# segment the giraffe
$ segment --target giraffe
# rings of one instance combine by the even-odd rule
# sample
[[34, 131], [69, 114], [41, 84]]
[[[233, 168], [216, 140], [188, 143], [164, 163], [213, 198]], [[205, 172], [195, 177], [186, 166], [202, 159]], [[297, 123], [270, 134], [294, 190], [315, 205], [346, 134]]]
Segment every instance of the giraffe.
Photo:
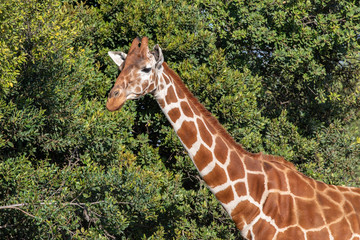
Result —
[[310, 240], [345, 239], [360, 240], [360, 188], [355, 188], [329, 185], [312, 179], [298, 172], [293, 164], [280, 157], [258, 153], [254, 154], [246, 151], [238, 144], [234, 140], [219, 123], [192, 94], [174, 71], [165, 63], [161, 48], [156, 44], [151, 52], [148, 47], [148, 37], [134, 39], [128, 53], [116, 52], [108, 52], [109, 55], [118, 66], [121, 72], [109, 94], [106, 106], [109, 111], [119, 110], [128, 99], [136, 99], [146, 94], [152, 94], [175, 131], [202, 178], [235, 223], [244, 238], [249, 239], [285, 239]]

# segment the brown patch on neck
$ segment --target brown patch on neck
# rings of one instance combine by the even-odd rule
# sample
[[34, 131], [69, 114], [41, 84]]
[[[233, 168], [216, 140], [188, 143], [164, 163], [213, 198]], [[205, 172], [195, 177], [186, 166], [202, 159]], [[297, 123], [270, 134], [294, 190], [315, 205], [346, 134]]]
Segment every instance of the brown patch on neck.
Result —
[[197, 131], [194, 123], [189, 121], [184, 121], [181, 126], [177, 133], [181, 140], [185, 145], [189, 150], [192, 146], [197, 140]]
[[[219, 122], [198, 100], [188, 89], [177, 74], [173, 70], [169, 68], [167, 64], [164, 61], [163, 65], [165, 73], [173, 80], [176, 90], [177, 94], [182, 97], [183, 95], [187, 99], [189, 104], [192, 109], [194, 114], [199, 116], [203, 118], [206, 125], [212, 134], [221, 136], [221, 137], [226, 143], [228, 147], [236, 150], [240, 156], [245, 155], [260, 161], [268, 162], [272, 162], [284, 167], [285, 168], [289, 168], [293, 170], [297, 170], [296, 169], [293, 164], [287, 161], [282, 157], [270, 155], [259, 153], [251, 153], [242, 148], [242, 146], [235, 141], [232, 137], [223, 127]], [[164, 76], [165, 80], [168, 79]]]
[[[227, 131], [223, 127], [218, 121], [198, 100], [188, 89], [177, 74], [173, 70], [169, 68], [167, 64], [164, 61], [163, 65], [164, 69], [164, 73], [171, 77], [174, 83], [176, 90], [177, 94], [183, 96], [184, 94], [190, 106], [193, 110], [194, 114], [201, 116], [205, 121], [206, 125], [212, 134], [216, 134], [221, 136], [229, 145], [230, 148], [235, 148], [243, 154], [248, 154], [252, 155], [252, 154], [243, 149], [241, 145], [235, 142], [235, 141]], [[166, 76], [165, 79], [166, 81]]]

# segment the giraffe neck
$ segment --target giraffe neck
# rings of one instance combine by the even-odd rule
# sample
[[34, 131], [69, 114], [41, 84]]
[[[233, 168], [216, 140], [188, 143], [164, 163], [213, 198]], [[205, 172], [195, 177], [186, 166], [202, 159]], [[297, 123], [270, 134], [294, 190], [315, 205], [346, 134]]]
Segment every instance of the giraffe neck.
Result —
[[164, 69], [156, 80], [156, 88], [153, 93], [164, 113], [167, 117], [199, 172], [201, 176], [232, 218], [244, 237], [248, 239], [315, 239], [319, 240], [342, 239], [360, 239], [360, 188], [339, 187], [325, 184], [306, 177], [297, 171], [293, 165], [282, 158], [263, 154], [254, 154], [247, 152], [235, 142], [219, 123], [198, 101], [185, 86], [177, 75], [164, 63]]
[[[164, 63], [164, 70], [158, 79], [157, 90], [154, 95], [158, 102], [162, 110], [167, 117], [196, 167], [210, 189], [222, 204], [231, 217], [238, 204], [248, 193], [248, 184], [246, 179], [247, 175], [245, 167], [245, 159], [250, 162], [253, 172], [261, 171], [261, 167], [252, 158], [260, 155], [249, 153], [242, 149], [231, 137], [220, 124], [198, 101], [186, 87], [179, 77]], [[254, 205], [259, 206], [263, 193], [258, 192], [256, 198], [257, 202], [253, 201]], [[247, 212], [247, 214], [254, 214], [259, 211], [254, 208], [252, 213]], [[238, 221], [237, 225], [246, 225], [242, 221]]]

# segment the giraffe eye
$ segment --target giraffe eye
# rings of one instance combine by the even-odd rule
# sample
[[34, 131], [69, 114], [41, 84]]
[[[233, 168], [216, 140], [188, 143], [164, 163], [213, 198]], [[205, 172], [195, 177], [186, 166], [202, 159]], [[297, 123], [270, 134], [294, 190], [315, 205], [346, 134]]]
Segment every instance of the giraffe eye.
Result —
[[147, 73], [149, 73], [151, 70], [151, 68], [144, 68], [140, 71]]

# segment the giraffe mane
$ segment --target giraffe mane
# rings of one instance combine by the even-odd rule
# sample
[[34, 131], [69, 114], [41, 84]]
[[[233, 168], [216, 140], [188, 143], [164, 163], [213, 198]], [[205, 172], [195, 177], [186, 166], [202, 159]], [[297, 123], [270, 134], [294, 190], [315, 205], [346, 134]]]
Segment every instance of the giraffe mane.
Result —
[[192, 103], [196, 108], [203, 116], [212, 126], [220, 136], [232, 146], [234, 146], [236, 150], [242, 154], [246, 155], [255, 159], [266, 162], [271, 162], [279, 164], [291, 169], [296, 170], [295, 166], [290, 162], [286, 160], [280, 156], [276, 156], [268, 154], [263, 154], [262, 152], [256, 153], [252, 153], [247, 151], [243, 148], [241, 144], [237, 143], [234, 139], [226, 130], [216, 118], [202, 105], [199, 101], [188, 89], [176, 72], [174, 71], [164, 62], [163, 65], [164, 69], [171, 77], [176, 85], [182, 90], [185, 95]]

